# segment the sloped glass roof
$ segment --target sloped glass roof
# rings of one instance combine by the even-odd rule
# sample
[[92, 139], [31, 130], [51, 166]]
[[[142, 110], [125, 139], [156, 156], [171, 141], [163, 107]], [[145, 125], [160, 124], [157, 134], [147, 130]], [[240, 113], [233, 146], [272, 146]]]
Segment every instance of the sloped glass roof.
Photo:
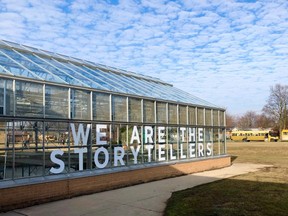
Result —
[[19, 77], [31, 78], [36, 80], [47, 81], [62, 84], [84, 87], [133, 95], [157, 99], [203, 106], [217, 108], [221, 108], [179, 89], [168, 83], [156, 78], [135, 73], [84, 60], [42, 50], [3, 40], [0, 40], [0, 75], [3, 74]]

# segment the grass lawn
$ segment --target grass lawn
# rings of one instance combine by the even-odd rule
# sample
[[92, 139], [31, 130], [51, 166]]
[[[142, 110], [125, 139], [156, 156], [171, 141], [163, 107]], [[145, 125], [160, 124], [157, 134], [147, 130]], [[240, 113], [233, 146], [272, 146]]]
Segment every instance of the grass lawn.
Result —
[[274, 216], [288, 215], [288, 142], [236, 142], [227, 142], [227, 152], [232, 156], [233, 163], [243, 163], [247, 162], [251, 163], [272, 164], [273, 167], [263, 169], [257, 172], [247, 174], [199, 186], [186, 190], [173, 193], [167, 204], [164, 215], [170, 216], [175, 215], [195, 215], [199, 216], [204, 215], [215, 216], [219, 215], [224, 216], [228, 215], [239, 216], [244, 216], [248, 215], [255, 216], [269, 215]]

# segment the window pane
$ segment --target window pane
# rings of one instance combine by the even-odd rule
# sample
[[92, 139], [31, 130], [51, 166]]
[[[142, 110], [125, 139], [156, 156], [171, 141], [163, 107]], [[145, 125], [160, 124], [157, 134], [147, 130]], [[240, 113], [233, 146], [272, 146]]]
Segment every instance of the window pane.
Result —
[[212, 125], [211, 118], [211, 109], [205, 109], [205, 125], [211, 126]]
[[13, 82], [10, 80], [0, 79], [0, 115], [13, 115], [14, 100], [13, 97]]
[[219, 126], [218, 115], [218, 110], [213, 110], [213, 125], [215, 126]]
[[93, 92], [93, 118], [94, 120], [98, 120], [109, 121], [110, 119], [110, 94], [100, 93]]
[[155, 112], [154, 107], [154, 103], [155, 102], [151, 101], [144, 100], [143, 107], [143, 113], [144, 117], [143, 115], [144, 121], [146, 123], [155, 123], [155, 116], [154, 118]]
[[204, 125], [204, 109], [202, 108], [198, 108], [197, 111], [197, 125]]
[[15, 124], [14, 137], [15, 145], [14, 143], [15, 149], [15, 170], [14, 177], [17, 178], [36, 176], [40, 176], [44, 175], [44, 166], [43, 161], [44, 157], [43, 146], [43, 123], [35, 121], [16, 121]]
[[[60, 150], [64, 152], [62, 156], [59, 156], [64, 163], [64, 169], [61, 173], [66, 173], [70, 170], [71, 171], [77, 171], [78, 169], [79, 160], [77, 160], [76, 156], [71, 154], [70, 163], [70, 168], [69, 165], [69, 143], [73, 144], [73, 139], [69, 140], [69, 124], [65, 122], [45, 122], [45, 126], [44, 130], [45, 130], [44, 136], [45, 154], [45, 175], [50, 175], [54, 174], [50, 171], [52, 167], [58, 169], [59, 165], [52, 162], [50, 158], [51, 152], [56, 150]], [[73, 152], [72, 148], [70, 151]], [[70, 134], [72, 137], [71, 133], [70, 131]]]
[[139, 99], [129, 98], [129, 121], [132, 122], [140, 122], [142, 121], [141, 110], [141, 100]]
[[169, 116], [168, 120], [169, 118], [169, 123], [172, 124], [177, 124], [177, 105], [169, 104], [168, 108], [169, 112]]
[[220, 144], [219, 139], [219, 129], [214, 129], [213, 138], [213, 155], [216, 156], [220, 154], [219, 149], [219, 145], [220, 147], [219, 142]]
[[90, 112], [90, 92], [86, 91], [71, 89], [71, 118], [76, 119], [82, 119], [89, 120], [91, 115]]
[[186, 109], [187, 110], [186, 106], [179, 106], [179, 123], [182, 124], [187, 124], [187, 113]]
[[1, 119], [0, 124], [0, 180], [4, 179], [10, 179], [12, 178], [13, 168], [13, 150], [12, 152], [13, 144], [13, 139], [12, 135], [13, 127], [12, 121], [2, 121]]
[[224, 115], [224, 111], [220, 111], [220, 126], [225, 126], [225, 124], [224, 119], [225, 121], [224, 117], [225, 113]]
[[192, 125], [196, 125], [196, 108], [194, 107], [189, 107], [188, 111], [189, 113], [189, 124]]
[[68, 118], [68, 89], [66, 88], [52, 86], [48, 86], [47, 84], [45, 91], [45, 117], [52, 118]]
[[29, 116], [42, 117], [43, 115], [43, 89], [42, 84], [37, 84], [28, 82], [16, 81], [16, 115], [21, 116]]
[[112, 120], [117, 121], [123, 121], [127, 122], [127, 116], [126, 101], [126, 97], [120, 96], [113, 96], [112, 99]]
[[156, 114], [157, 118], [157, 123], [167, 123], [166, 118], [166, 103], [157, 102], [156, 104], [157, 116]]

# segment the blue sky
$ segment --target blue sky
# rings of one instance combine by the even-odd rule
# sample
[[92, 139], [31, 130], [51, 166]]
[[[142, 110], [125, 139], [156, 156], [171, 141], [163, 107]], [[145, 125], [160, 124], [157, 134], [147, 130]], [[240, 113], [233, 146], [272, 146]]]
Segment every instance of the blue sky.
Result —
[[251, 110], [260, 112], [269, 97], [269, 88], [277, 83], [284, 85], [288, 84], [288, 0], [282, 0], [253, 0], [213, 0], [180, 0], [176, 1], [158, 0], [51, 0], [0, 0], [0, 38], [11, 41], [24, 44], [67, 55], [73, 56], [159, 78], [170, 83], [179, 88], [208, 101], [225, 108], [232, 114], [241, 114]]

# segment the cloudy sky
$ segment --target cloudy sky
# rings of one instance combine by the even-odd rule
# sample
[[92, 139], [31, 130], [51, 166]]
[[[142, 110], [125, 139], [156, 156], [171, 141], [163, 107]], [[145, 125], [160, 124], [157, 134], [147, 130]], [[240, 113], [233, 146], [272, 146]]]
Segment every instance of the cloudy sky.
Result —
[[0, 38], [6, 40], [40, 48], [50, 51], [81, 58], [151, 76], [157, 77], [172, 84], [177, 87], [203, 99], [225, 108], [232, 114], [242, 114], [250, 110], [260, 112], [268, 97], [270, 87], [278, 83], [288, 85], [288, 0], [282, 0], [213, 0], [102, 0], [0, 0]]

